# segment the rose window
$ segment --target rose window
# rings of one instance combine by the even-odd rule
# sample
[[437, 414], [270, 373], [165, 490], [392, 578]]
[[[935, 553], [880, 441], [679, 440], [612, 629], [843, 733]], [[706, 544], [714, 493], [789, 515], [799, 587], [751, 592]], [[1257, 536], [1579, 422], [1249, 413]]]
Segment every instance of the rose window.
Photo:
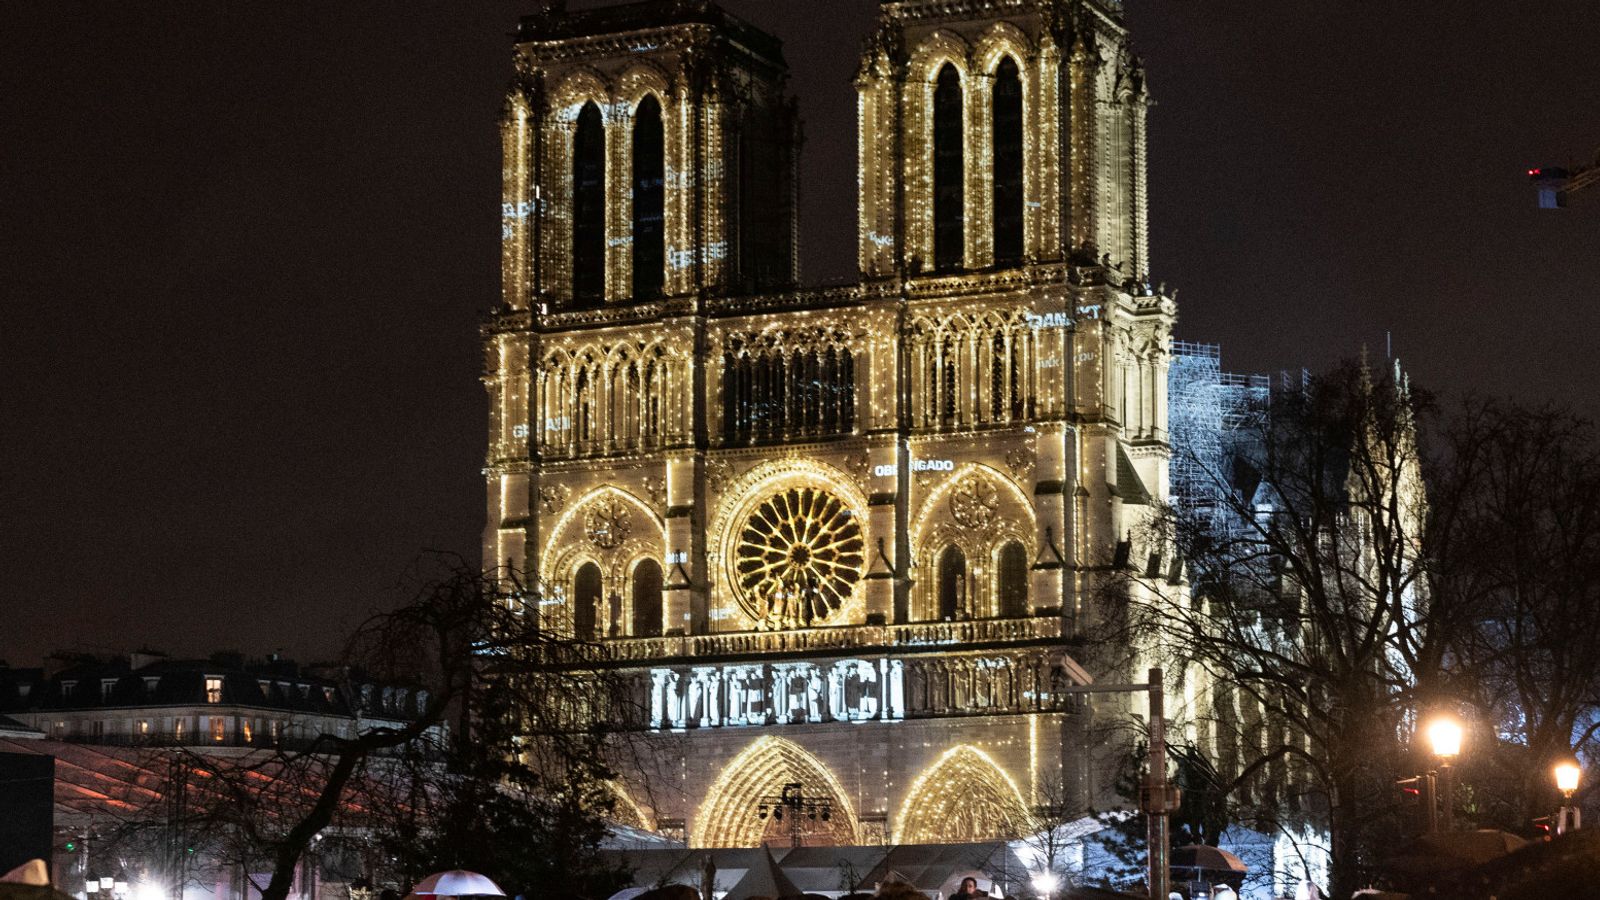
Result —
[[969, 477], [952, 490], [949, 503], [952, 516], [961, 526], [977, 529], [985, 528], [994, 521], [998, 513], [999, 503], [998, 491], [987, 479]]
[[864, 545], [861, 527], [851, 510], [832, 494], [813, 488], [792, 488], [773, 495], [754, 509], [740, 532], [734, 556], [736, 581], [745, 610], [766, 628], [788, 628], [822, 624], [847, 602], [861, 577], [864, 560]]
[[597, 547], [608, 550], [617, 548], [625, 541], [631, 529], [628, 510], [622, 501], [614, 497], [605, 497], [594, 503], [585, 516], [585, 533], [589, 540]]

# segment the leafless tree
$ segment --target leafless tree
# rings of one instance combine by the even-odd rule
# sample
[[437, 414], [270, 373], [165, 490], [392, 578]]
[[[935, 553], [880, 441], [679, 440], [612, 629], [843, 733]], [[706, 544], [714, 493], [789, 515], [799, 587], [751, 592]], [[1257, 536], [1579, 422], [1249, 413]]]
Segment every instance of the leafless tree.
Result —
[[1194, 580], [1186, 592], [1138, 572], [1130, 576], [1142, 589], [1128, 591], [1130, 625], [1176, 669], [1200, 672], [1215, 694], [1204, 703], [1220, 712], [1208, 731], [1222, 775], [1237, 790], [1269, 783], [1311, 794], [1314, 812], [1329, 828], [1333, 896], [1346, 896], [1360, 884], [1386, 839], [1384, 826], [1391, 813], [1391, 781], [1409, 716], [1437, 681], [1452, 621], [1431, 602], [1427, 579], [1426, 504], [1417, 422], [1429, 407], [1399, 379], [1376, 376], [1363, 364], [1348, 364], [1273, 398], [1272, 410], [1240, 433], [1220, 470], [1212, 472], [1219, 506], [1203, 515], [1177, 509], [1155, 522], [1146, 540], [1157, 546], [1176, 546]]
[[[339, 845], [410, 820], [419, 839], [430, 824], [423, 820], [469, 779], [477, 779], [478, 796], [515, 805], [541, 803], [549, 815], [587, 816], [592, 824], [604, 810], [607, 749], [639, 722], [637, 707], [618, 681], [597, 666], [597, 648], [539, 627], [538, 591], [507, 571], [480, 572], [455, 561], [421, 582], [414, 599], [398, 608], [371, 616], [350, 638], [343, 658], [348, 670], [375, 684], [410, 685], [418, 701], [411, 717], [359, 724], [351, 733], [317, 735], [304, 747], [256, 750], [233, 758], [204, 752], [187, 752], [182, 781], [168, 783], [160, 801], [168, 806], [175, 791], [188, 798], [181, 813], [144, 817], [205, 842], [211, 854], [239, 865], [243, 872], [271, 871], [266, 885], [253, 885], [265, 900], [285, 900], [310, 853], [326, 854]], [[458, 763], [469, 756], [484, 765], [464, 773]]]
[[1437, 546], [1447, 557], [1435, 568], [1438, 600], [1470, 611], [1475, 623], [1452, 654], [1453, 687], [1477, 709], [1482, 739], [1467, 762], [1481, 816], [1514, 827], [1549, 811], [1555, 797], [1549, 775], [1553, 762], [1596, 751], [1600, 699], [1600, 579], [1600, 452], [1592, 423], [1558, 407], [1528, 408], [1504, 401], [1473, 400], [1465, 403], [1445, 431], [1449, 462], [1431, 490], [1449, 498], [1454, 514], [1437, 522]]

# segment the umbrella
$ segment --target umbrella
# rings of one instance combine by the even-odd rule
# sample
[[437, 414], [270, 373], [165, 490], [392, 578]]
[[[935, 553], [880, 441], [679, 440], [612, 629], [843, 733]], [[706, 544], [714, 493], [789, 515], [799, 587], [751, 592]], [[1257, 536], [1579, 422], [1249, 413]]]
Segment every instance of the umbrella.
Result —
[[1171, 849], [1169, 859], [1171, 868], [1208, 872], [1245, 874], [1249, 867], [1237, 856], [1220, 848], [1206, 845], [1186, 845]]
[[699, 892], [690, 886], [679, 884], [671, 884], [649, 890], [639, 895], [635, 900], [700, 900]]
[[505, 896], [504, 892], [492, 880], [481, 874], [465, 870], [451, 870], [431, 875], [423, 879], [414, 886], [413, 893], [420, 896]]

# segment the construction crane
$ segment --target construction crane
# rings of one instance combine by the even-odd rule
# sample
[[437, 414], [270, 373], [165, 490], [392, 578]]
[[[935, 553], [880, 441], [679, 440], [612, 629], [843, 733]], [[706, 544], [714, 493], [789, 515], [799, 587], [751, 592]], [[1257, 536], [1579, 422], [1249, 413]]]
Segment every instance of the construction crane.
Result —
[[1553, 209], [1566, 207], [1571, 196], [1600, 182], [1600, 152], [1589, 165], [1570, 170], [1560, 167], [1548, 167], [1530, 168], [1527, 172], [1530, 181], [1536, 189], [1538, 205], [1540, 209]]

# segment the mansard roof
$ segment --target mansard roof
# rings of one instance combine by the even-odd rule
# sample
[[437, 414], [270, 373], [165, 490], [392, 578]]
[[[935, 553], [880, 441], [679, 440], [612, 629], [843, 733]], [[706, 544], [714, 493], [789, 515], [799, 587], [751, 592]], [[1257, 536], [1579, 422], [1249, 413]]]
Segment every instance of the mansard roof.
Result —
[[[83, 657], [50, 676], [40, 669], [0, 669], [0, 712], [99, 710], [161, 706], [216, 706], [266, 708], [298, 713], [343, 716], [365, 715], [399, 719], [412, 718], [420, 706], [420, 692], [404, 687], [377, 685], [355, 673], [349, 681], [314, 675], [292, 662], [275, 657], [263, 662], [247, 663], [236, 654], [218, 654], [207, 660], [175, 660], [159, 658], [137, 666], [129, 657], [101, 658]], [[221, 679], [220, 699], [212, 701], [207, 694], [207, 680]]]

